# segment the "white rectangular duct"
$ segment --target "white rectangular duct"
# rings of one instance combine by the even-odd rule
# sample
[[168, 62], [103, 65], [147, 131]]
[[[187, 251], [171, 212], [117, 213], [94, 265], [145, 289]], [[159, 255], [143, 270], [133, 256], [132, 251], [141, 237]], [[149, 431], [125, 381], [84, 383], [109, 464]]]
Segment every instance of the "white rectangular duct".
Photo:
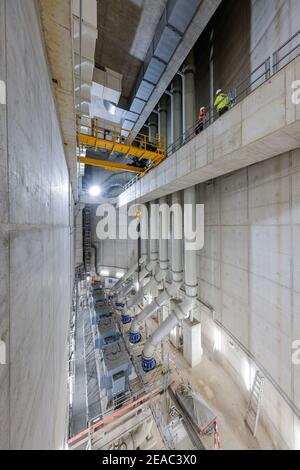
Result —
[[73, 27], [73, 37], [74, 63], [76, 86], [76, 109], [83, 114], [90, 115], [91, 93], [92, 82], [94, 66], [96, 41], [98, 36], [97, 21], [97, 0], [72, 0]]
[[[97, 1], [95, 0], [83, 0], [83, 20], [86, 24], [91, 26], [97, 29]], [[72, 0], [72, 7], [73, 15], [77, 16], [79, 19], [80, 13], [80, 0]]]
[[106, 100], [115, 104], [118, 104], [121, 95], [122, 87], [122, 75], [106, 67], [104, 71], [98, 68], [94, 68], [93, 77], [93, 89], [92, 94], [104, 100]]

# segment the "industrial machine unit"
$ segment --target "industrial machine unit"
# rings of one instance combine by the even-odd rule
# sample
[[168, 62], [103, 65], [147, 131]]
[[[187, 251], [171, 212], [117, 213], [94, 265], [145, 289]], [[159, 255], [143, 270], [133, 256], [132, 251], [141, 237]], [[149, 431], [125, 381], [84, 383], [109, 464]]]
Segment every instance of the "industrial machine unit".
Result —
[[118, 340], [119, 338], [119, 333], [117, 330], [115, 322], [113, 318], [114, 317], [101, 317], [97, 323], [98, 329], [98, 336], [95, 341], [95, 347], [99, 349], [101, 349], [106, 345], [110, 343], [112, 343]]
[[119, 340], [115, 342], [104, 346], [102, 350], [103, 358], [103, 364], [104, 374], [101, 378], [101, 388], [106, 388], [108, 400], [110, 400], [128, 391], [129, 376], [132, 370], [132, 365], [124, 344], [123, 340]]

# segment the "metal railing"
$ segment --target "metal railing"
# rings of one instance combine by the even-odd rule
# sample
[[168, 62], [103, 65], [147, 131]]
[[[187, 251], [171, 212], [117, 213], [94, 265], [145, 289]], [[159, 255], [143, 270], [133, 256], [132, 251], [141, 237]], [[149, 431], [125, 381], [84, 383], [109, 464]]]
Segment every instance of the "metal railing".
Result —
[[[226, 106], [223, 107], [223, 112], [228, 110], [235, 106], [239, 102], [243, 100], [247, 95], [271, 77], [270, 57], [269, 57], [260, 64], [245, 78], [234, 87], [227, 91], [223, 100], [226, 101]], [[197, 121], [171, 144], [167, 148], [166, 156], [169, 157], [192, 139], [203, 130], [215, 122], [220, 116], [220, 111], [216, 110], [216, 105], [212, 106], [204, 106], [205, 110], [205, 115], [202, 123], [201, 124]], [[223, 102], [221, 101], [219, 105]]]
[[298, 55], [300, 51], [300, 29], [283, 44], [274, 52], [272, 57], [273, 61], [272, 68], [273, 66], [273, 73], [275, 73], [282, 69], [286, 65]]
[[[268, 80], [276, 73], [299, 55], [300, 51], [300, 29], [275, 51], [272, 56], [272, 68], [271, 65], [271, 57], [269, 56], [238, 84], [229, 90], [226, 94], [229, 100], [229, 104], [228, 109], [230, 109], [245, 98], [246, 96]], [[166, 148], [166, 156], [169, 157], [190, 141], [204, 129], [215, 122], [219, 118], [219, 114], [214, 106], [208, 105], [205, 109], [205, 116], [200, 129], [199, 121], [196, 122], [173, 142]], [[136, 175], [125, 185], [124, 192], [128, 189], [140, 179], [140, 175]]]
[[83, 134], [110, 142], [132, 146], [151, 151], [164, 153], [166, 149], [166, 143], [164, 139], [159, 137], [159, 135], [151, 136], [125, 128], [123, 128], [119, 125], [106, 122], [96, 118], [91, 118], [84, 115], [77, 115], [77, 129], [78, 135]]

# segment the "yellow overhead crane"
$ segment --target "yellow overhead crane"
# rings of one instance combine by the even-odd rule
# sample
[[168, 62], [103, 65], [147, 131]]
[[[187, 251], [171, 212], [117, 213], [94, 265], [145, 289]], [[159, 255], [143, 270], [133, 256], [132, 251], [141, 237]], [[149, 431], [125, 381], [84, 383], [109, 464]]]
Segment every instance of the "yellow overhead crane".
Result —
[[129, 155], [135, 157], [139, 160], [145, 159], [150, 161], [150, 165], [144, 168], [127, 164], [83, 156], [81, 155], [78, 159], [80, 163], [101, 167], [107, 170], [116, 171], [127, 171], [139, 174], [142, 176], [166, 158], [166, 150], [165, 146], [158, 137], [150, 140], [148, 136], [125, 129], [118, 126], [106, 125], [97, 119], [92, 119], [85, 117], [79, 118], [78, 123], [77, 142], [80, 149], [88, 149], [96, 151], [99, 149], [105, 149], [112, 153], [117, 152], [122, 153], [126, 159]]
[[79, 157], [79, 162], [88, 165], [101, 167], [105, 169], [105, 170], [116, 171], [126, 171], [135, 173], [142, 174], [146, 171], [144, 168], [137, 167], [130, 165], [122, 164], [117, 162], [113, 162], [105, 160], [101, 160], [93, 158], [85, 157]]

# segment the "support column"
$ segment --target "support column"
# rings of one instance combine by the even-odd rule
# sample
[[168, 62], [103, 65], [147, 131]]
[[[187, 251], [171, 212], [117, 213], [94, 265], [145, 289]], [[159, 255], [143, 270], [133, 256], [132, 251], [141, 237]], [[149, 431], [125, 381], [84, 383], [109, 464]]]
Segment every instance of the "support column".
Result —
[[[210, 75], [210, 109], [213, 110], [214, 108], [214, 98], [215, 100], [214, 91], [214, 29], [211, 30], [211, 31], [209, 43], [210, 45], [210, 57], [209, 61]], [[210, 123], [214, 122], [213, 121], [213, 113], [211, 110], [210, 115]]]
[[175, 147], [180, 144], [181, 139], [182, 135], [182, 79], [179, 75], [175, 75], [171, 88], [172, 98], [171, 116], [172, 122], [172, 142]]
[[168, 99], [167, 95], [163, 95], [160, 101], [158, 106], [159, 116], [159, 136], [161, 145], [165, 148], [167, 148], [167, 99]]
[[196, 121], [195, 90], [195, 73], [194, 54], [193, 49], [189, 54], [185, 62], [183, 70], [184, 76], [183, 82], [183, 86], [184, 118], [183, 127], [185, 135], [184, 134], [185, 138], [188, 138], [190, 133], [193, 132], [191, 129], [194, 125]]
[[[195, 302], [197, 295], [198, 286], [197, 277], [197, 257], [195, 252], [185, 249], [185, 290], [187, 297], [194, 299], [193, 306], [189, 314], [189, 318], [185, 319], [183, 323], [183, 353], [185, 358], [192, 368], [201, 362], [202, 354], [201, 324], [194, 316]], [[193, 233], [196, 233], [196, 195], [195, 186], [193, 186], [184, 190], [184, 212], [185, 210], [184, 224], [190, 223]], [[190, 220], [190, 212], [188, 211], [188, 207], [192, 207], [192, 215]], [[185, 243], [189, 241], [189, 238], [185, 238]]]
[[151, 116], [150, 114], [148, 124], [149, 126], [149, 141], [152, 143], [156, 143], [158, 131], [158, 117], [156, 113], [151, 113]]
[[201, 334], [202, 336], [201, 328], [201, 324], [198, 320], [194, 319], [185, 319], [183, 322], [183, 351], [184, 357], [188, 363], [192, 368], [200, 364], [202, 357], [203, 351], [202, 347]]

